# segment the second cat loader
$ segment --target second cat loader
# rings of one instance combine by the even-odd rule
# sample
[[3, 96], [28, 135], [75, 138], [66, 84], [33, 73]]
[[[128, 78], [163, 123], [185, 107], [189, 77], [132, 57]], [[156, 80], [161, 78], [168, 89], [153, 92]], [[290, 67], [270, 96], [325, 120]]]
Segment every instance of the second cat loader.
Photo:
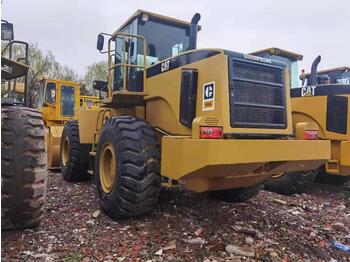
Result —
[[302, 60], [304, 56], [289, 51], [277, 48], [269, 48], [251, 53], [267, 59], [273, 59], [286, 62], [288, 65], [290, 73], [290, 78], [293, 79], [291, 87], [291, 99], [293, 126], [295, 127], [301, 123], [306, 121], [315, 123], [318, 129], [317, 138], [331, 141], [331, 159], [322, 167], [318, 169], [299, 173], [297, 175], [288, 173], [281, 176], [277, 176], [270, 180], [266, 185], [267, 188], [280, 193], [289, 194], [300, 192], [317, 177], [317, 179], [337, 184], [347, 181], [350, 177], [350, 67], [345, 67], [316, 71], [321, 59], [320, 55], [315, 59], [311, 68], [311, 73], [299, 75], [302, 82], [302, 86], [298, 85], [298, 61]]
[[80, 87], [79, 83], [70, 81], [50, 79], [43, 79], [38, 90], [38, 96], [36, 100], [36, 106], [42, 113], [46, 129], [46, 140], [48, 163], [48, 168], [60, 167], [60, 147], [61, 137], [64, 125], [68, 121], [76, 118], [75, 108], [76, 109], [80, 107], [96, 109], [98, 108], [99, 97], [91, 96], [80, 96]]
[[[101, 102], [101, 107], [98, 111], [84, 108], [78, 109], [78, 120], [66, 122], [61, 141], [61, 170], [65, 180], [72, 181], [83, 179], [90, 174], [94, 174], [101, 206], [108, 215], [115, 219], [141, 215], [153, 210], [158, 200], [161, 184], [170, 186], [181, 180], [188, 189], [198, 192], [208, 192], [219, 199], [230, 202], [246, 200], [254, 196], [265, 180], [275, 174], [288, 171], [298, 171], [317, 168], [330, 158], [330, 141], [296, 139], [293, 135], [289, 90], [289, 76], [286, 64], [273, 60], [221, 49], [196, 49], [197, 33], [201, 28], [198, 24], [201, 15], [195, 14], [190, 23], [180, 20], [145, 11], [139, 10], [112, 34], [99, 34], [97, 44], [98, 51], [107, 54], [109, 69], [107, 81], [95, 81], [95, 89], [107, 90], [107, 98]], [[297, 132], [309, 136], [308, 122], [297, 127]], [[79, 164], [89, 159], [90, 167]], [[106, 38], [107, 50], [103, 50]]]

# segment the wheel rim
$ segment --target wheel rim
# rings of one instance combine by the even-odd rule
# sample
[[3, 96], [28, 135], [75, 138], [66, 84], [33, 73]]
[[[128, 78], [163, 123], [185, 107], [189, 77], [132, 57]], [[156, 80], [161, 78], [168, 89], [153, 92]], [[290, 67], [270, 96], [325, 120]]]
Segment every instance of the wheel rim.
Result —
[[70, 145], [69, 141], [68, 136], [66, 136], [63, 144], [62, 153], [62, 162], [64, 166], [67, 166], [69, 161], [70, 155]]
[[113, 147], [110, 143], [106, 142], [103, 146], [101, 152], [99, 162], [99, 172], [101, 184], [102, 188], [105, 193], [110, 193], [114, 185], [116, 177], [116, 156]]

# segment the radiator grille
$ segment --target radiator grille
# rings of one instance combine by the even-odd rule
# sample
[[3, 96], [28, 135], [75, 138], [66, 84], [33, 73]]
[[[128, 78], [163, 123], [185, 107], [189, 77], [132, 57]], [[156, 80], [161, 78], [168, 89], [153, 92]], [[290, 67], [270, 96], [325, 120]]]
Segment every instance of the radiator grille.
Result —
[[347, 122], [349, 118], [348, 115], [349, 114], [348, 109], [348, 97], [338, 96], [329, 96], [327, 100], [327, 130], [330, 131], [342, 134], [347, 134], [347, 127], [348, 123]]
[[232, 127], [253, 128], [279, 128], [281, 129], [286, 127], [285, 93], [284, 80], [284, 68], [268, 64], [263, 64], [253, 61], [241, 60], [243, 59], [229, 58], [230, 92], [230, 115]]

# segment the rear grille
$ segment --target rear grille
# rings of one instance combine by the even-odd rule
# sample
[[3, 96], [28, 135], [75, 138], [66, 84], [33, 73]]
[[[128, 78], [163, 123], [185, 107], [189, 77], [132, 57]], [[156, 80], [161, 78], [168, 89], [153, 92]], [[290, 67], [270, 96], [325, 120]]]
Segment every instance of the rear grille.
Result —
[[230, 94], [230, 109], [231, 127], [252, 128], [277, 128], [281, 129], [286, 127], [285, 95], [284, 80], [284, 70], [282, 67], [234, 58], [229, 58]]
[[349, 114], [348, 109], [348, 97], [338, 96], [328, 96], [327, 101], [327, 124], [326, 129], [329, 131], [338, 133], [343, 134], [347, 134], [347, 127], [348, 123], [347, 122], [349, 118], [348, 115]]

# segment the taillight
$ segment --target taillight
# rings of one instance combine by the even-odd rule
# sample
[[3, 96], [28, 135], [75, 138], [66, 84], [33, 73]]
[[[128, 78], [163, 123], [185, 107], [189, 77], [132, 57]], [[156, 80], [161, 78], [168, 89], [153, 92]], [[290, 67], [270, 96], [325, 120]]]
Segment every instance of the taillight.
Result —
[[200, 138], [203, 139], [218, 139], [223, 137], [223, 128], [221, 127], [200, 127]]
[[305, 130], [304, 133], [304, 139], [307, 140], [316, 140], [318, 137], [318, 131], [312, 130]]

